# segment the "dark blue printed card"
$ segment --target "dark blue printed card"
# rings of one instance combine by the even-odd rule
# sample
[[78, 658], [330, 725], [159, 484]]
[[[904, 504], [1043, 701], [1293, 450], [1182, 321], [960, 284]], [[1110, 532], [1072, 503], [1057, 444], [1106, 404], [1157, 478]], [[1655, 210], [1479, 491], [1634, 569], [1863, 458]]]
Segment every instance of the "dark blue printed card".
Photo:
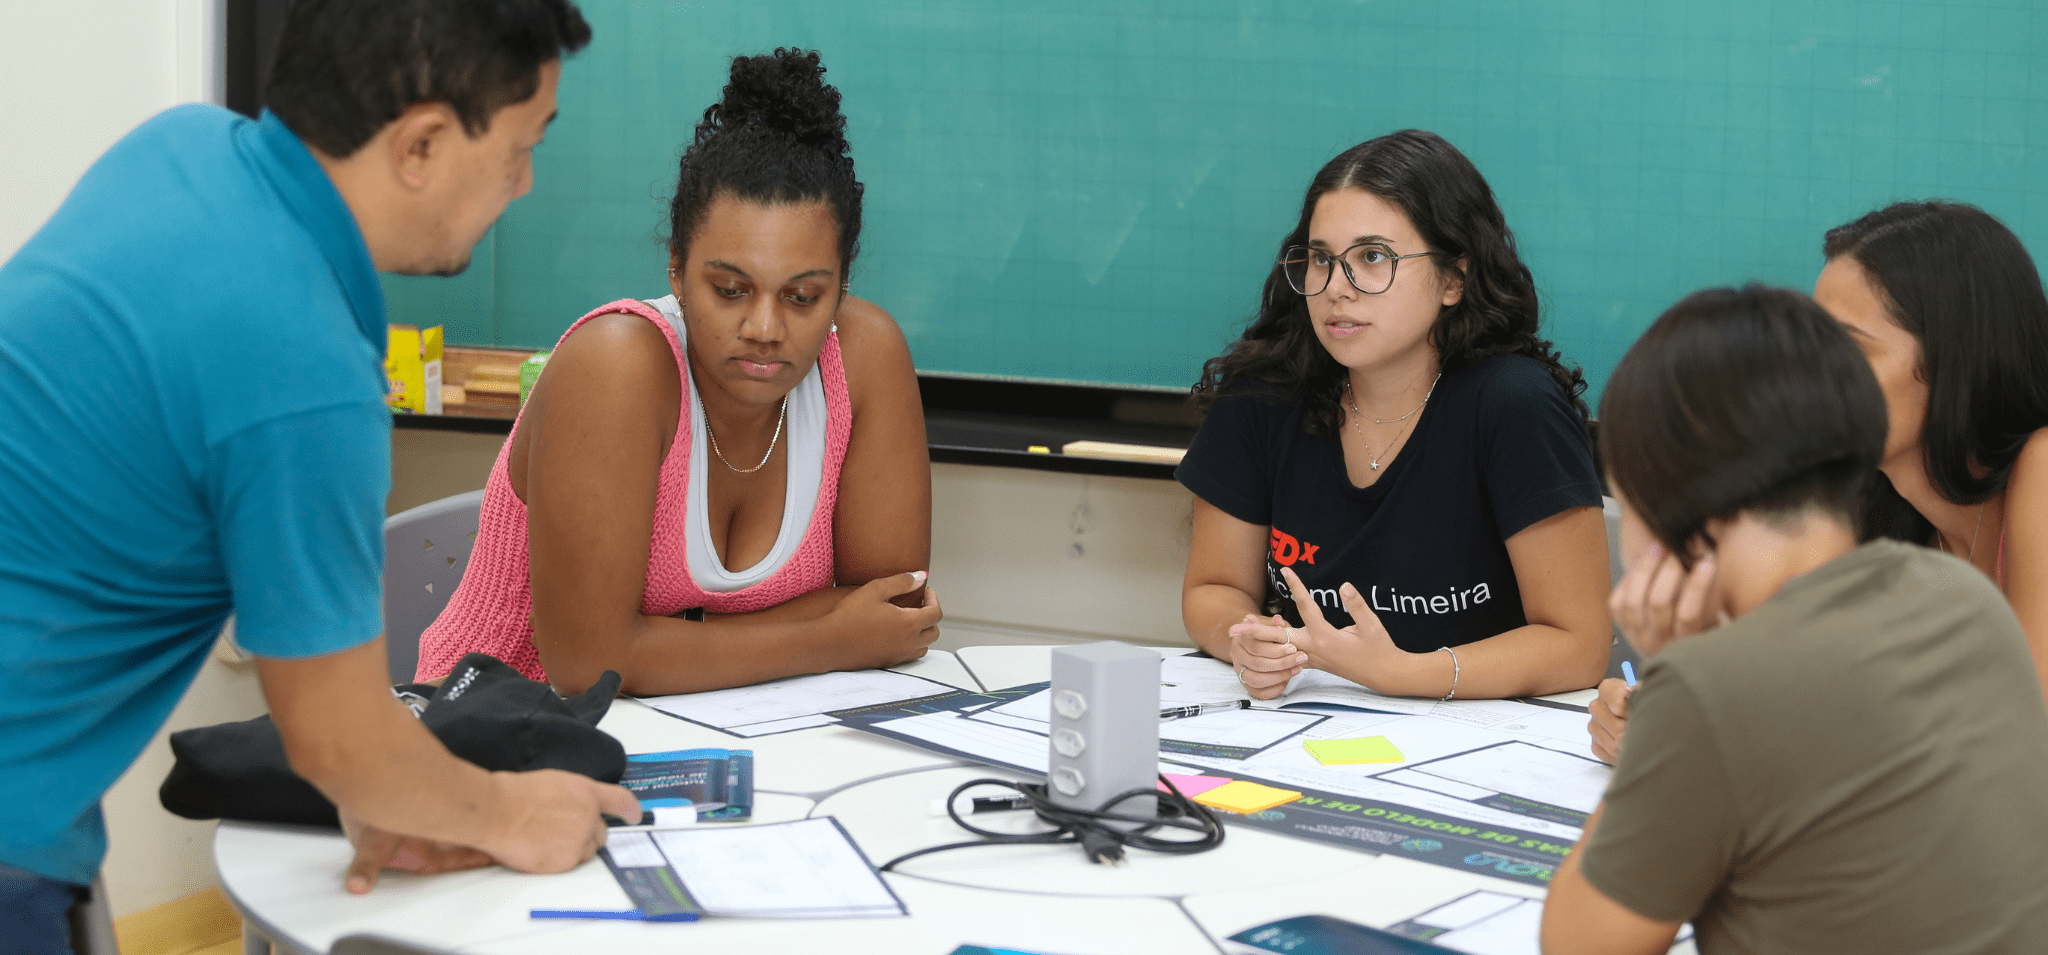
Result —
[[645, 810], [694, 805], [700, 821], [742, 821], [750, 818], [753, 800], [753, 751], [703, 748], [630, 755], [621, 785], [636, 794]]

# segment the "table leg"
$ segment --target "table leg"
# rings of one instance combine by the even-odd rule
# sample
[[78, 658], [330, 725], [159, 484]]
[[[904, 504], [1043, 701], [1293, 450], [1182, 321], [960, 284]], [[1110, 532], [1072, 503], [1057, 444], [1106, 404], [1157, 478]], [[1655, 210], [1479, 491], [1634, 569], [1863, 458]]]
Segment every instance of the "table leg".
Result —
[[242, 945], [243, 955], [272, 955], [273, 950], [270, 940], [264, 936], [250, 923], [245, 920], [242, 927]]

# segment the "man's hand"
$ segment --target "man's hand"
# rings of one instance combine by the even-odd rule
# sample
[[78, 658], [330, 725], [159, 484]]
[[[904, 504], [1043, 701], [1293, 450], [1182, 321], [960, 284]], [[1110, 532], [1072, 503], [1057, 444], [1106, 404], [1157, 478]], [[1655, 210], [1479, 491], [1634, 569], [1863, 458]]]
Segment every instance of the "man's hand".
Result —
[[491, 773], [504, 823], [488, 846], [471, 847], [389, 832], [344, 814], [344, 828], [356, 850], [345, 880], [349, 893], [369, 893], [385, 868], [423, 875], [462, 870], [500, 863], [521, 872], [546, 873], [566, 871], [590, 859], [605, 842], [607, 830], [600, 812], [632, 822], [639, 819], [643, 811], [636, 797], [623, 788], [559, 770], [537, 770], [529, 773]]

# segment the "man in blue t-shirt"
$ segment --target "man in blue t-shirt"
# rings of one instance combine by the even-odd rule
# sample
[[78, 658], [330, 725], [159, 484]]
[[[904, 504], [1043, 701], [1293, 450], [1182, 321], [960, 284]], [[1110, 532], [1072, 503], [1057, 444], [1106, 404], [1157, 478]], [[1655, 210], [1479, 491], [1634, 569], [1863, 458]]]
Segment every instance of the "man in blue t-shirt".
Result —
[[630, 793], [564, 772], [488, 773], [449, 754], [389, 693], [380, 619], [381, 525], [389, 477], [389, 422], [381, 364], [386, 318], [376, 271], [452, 275], [506, 205], [531, 187], [531, 153], [554, 114], [561, 57], [587, 44], [590, 30], [569, 0], [297, 0], [284, 27], [260, 122], [202, 105], [176, 108], [145, 122], [97, 161], [46, 225], [0, 268], [0, 952], [66, 951], [65, 915], [94, 876], [106, 847], [98, 801], [169, 715], [233, 612], [238, 642], [259, 656], [259, 677], [295, 769], [339, 806], [358, 848], [347, 888], [367, 892], [387, 863], [425, 871], [495, 861], [526, 871], [562, 871], [590, 857], [604, 837], [600, 811], [638, 815]]

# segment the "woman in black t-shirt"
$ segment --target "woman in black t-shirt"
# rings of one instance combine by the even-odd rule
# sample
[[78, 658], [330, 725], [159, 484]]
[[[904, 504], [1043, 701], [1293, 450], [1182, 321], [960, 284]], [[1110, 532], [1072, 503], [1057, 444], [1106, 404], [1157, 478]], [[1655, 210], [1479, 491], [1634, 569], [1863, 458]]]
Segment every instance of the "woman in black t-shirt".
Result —
[[1208, 362], [1194, 394], [1208, 415], [1176, 476], [1197, 495], [1183, 602], [1185, 628], [1203, 650], [1231, 662], [1254, 697], [1271, 699], [1305, 665], [1392, 695], [1491, 698], [1558, 692], [1592, 686], [1606, 669], [1610, 636], [1606, 540], [1577, 370], [1565, 367], [1539, 331], [1536, 290], [1488, 186], [1466, 157], [1435, 134], [1410, 129], [1366, 142], [1332, 159], [1310, 183], [1299, 220], [1267, 279], [1257, 317], [1225, 354]]

